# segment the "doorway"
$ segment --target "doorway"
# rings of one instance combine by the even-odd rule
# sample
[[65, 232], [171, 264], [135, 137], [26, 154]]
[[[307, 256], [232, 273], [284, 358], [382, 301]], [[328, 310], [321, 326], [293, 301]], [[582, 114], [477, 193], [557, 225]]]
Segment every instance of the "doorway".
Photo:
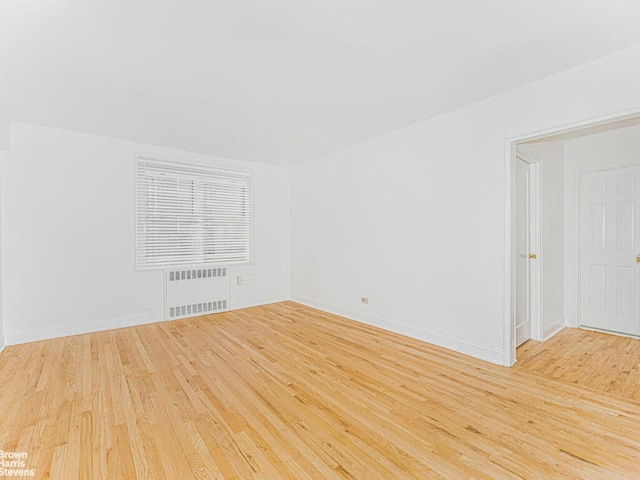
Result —
[[579, 326], [628, 335], [640, 336], [640, 295], [638, 291], [640, 278], [640, 165], [618, 166], [581, 172], [579, 194], [579, 298]]
[[[583, 291], [580, 247], [579, 240], [581, 224], [580, 211], [580, 175], [587, 171], [602, 171], [623, 165], [640, 165], [640, 111], [624, 116], [610, 117], [569, 127], [506, 140], [505, 147], [508, 176], [510, 180], [509, 197], [509, 242], [507, 271], [510, 287], [506, 295], [505, 364], [512, 365], [516, 362], [516, 347], [527, 335], [526, 328], [520, 329], [528, 321], [525, 314], [529, 313], [530, 336], [532, 340], [546, 341], [566, 326], [606, 329], [590, 320], [581, 321], [582, 302], [591, 297], [591, 292]], [[636, 255], [640, 254], [640, 244], [631, 259], [638, 272], [615, 268], [621, 282], [626, 279], [626, 287], [608, 296], [614, 295], [619, 303], [615, 308], [628, 312], [631, 307], [640, 315], [640, 297], [634, 293], [640, 286], [640, 261], [636, 264]], [[524, 183], [526, 167], [518, 162], [523, 153], [530, 154], [527, 160], [538, 169], [538, 198], [533, 200], [516, 183]], [[538, 222], [526, 222], [526, 214], [516, 212], [528, 209], [518, 205], [525, 200], [538, 203]], [[527, 238], [527, 233], [522, 233], [522, 221], [539, 229], [532, 237], [538, 240], [536, 246], [530, 239], [528, 249], [522, 238]], [[633, 221], [636, 229], [634, 239], [640, 242], [640, 216]], [[538, 299], [534, 297], [533, 291], [521, 281], [528, 278], [530, 285], [539, 288]], [[602, 136], [610, 136], [610, 143], [602, 146], [595, 141]], [[629, 206], [621, 206], [621, 215], [631, 215]], [[621, 241], [629, 241], [629, 232], [621, 231]], [[537, 256], [525, 262], [524, 252]], [[532, 269], [535, 265], [539, 277], [532, 279]], [[640, 215], [640, 201], [632, 216]], [[592, 268], [594, 283], [599, 278], [595, 275], [597, 268]], [[640, 177], [634, 180], [640, 193]], [[636, 324], [640, 333], [640, 318]], [[635, 129], [633, 136], [628, 130]]]
[[534, 157], [519, 148], [516, 153], [515, 164], [515, 307], [514, 326], [516, 341], [516, 348], [531, 338], [537, 329], [539, 306], [539, 264], [538, 259], [539, 241], [537, 233], [539, 229], [539, 165]]

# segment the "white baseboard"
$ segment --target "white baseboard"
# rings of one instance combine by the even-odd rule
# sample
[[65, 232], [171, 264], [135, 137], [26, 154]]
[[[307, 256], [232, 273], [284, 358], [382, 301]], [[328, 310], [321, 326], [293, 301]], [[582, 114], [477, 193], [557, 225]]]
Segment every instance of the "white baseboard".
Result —
[[559, 323], [554, 325], [553, 325], [546, 329], [543, 334], [543, 341], [546, 341], [561, 331], [566, 327], [563, 323]]
[[[503, 352], [451, 338], [441, 334], [397, 323], [346, 309], [336, 307], [300, 297], [276, 296], [278, 297], [266, 297], [240, 302], [234, 302], [230, 304], [230, 310], [234, 310], [273, 303], [292, 300], [311, 307], [360, 322], [431, 343], [454, 351], [497, 364], [502, 364], [503, 358]], [[0, 345], [12, 345], [62, 337], [135, 326], [164, 321], [163, 312], [153, 313], [124, 317], [79, 325], [59, 327], [51, 329], [22, 332], [6, 335], [3, 342], [0, 336]]]
[[260, 298], [236, 302], [230, 302], [230, 310], [234, 310], [253, 307], [274, 303], [282, 302], [291, 300], [291, 297], [287, 296], [276, 296], [274, 297], [264, 297]]
[[578, 318], [574, 316], [572, 317], [565, 317], [564, 322], [564, 326], [570, 328], [579, 328], [579, 324], [577, 319]]
[[123, 328], [164, 321], [163, 312], [152, 313], [123, 317], [78, 325], [66, 326], [49, 329], [36, 330], [5, 335], [5, 339], [6, 345], [13, 345], [68, 336], [90, 333], [114, 329]]
[[6, 345], [5, 338], [4, 336], [0, 336], [0, 354], [3, 351]]
[[[4, 343], [0, 343], [0, 345], [13, 345], [68, 336], [90, 333], [114, 329], [123, 328], [165, 321], [163, 311], [157, 312], [105, 320], [77, 325], [59, 327], [48, 329], [27, 331], [6, 335], [4, 338]], [[290, 300], [289, 296], [281, 296], [277, 297], [268, 297], [242, 302], [230, 303], [230, 310], [233, 310]]]
[[438, 333], [409, 326], [376, 317], [314, 301], [306, 298], [294, 296], [292, 300], [301, 304], [360, 322], [414, 338], [467, 355], [496, 364], [502, 365], [504, 360], [502, 350], [494, 350], [486, 347], [455, 339]]

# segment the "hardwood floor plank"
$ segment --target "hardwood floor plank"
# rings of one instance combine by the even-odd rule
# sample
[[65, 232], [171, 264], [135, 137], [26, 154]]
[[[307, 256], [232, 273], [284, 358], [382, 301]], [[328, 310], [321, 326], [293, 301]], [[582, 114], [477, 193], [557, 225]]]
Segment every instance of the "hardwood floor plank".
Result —
[[544, 343], [530, 340], [517, 349], [517, 362], [514, 368], [555, 378], [564, 382], [581, 385], [594, 390], [635, 401], [640, 401], [640, 340], [606, 333], [570, 328], [566, 328]]
[[[555, 364], [539, 344], [528, 343], [518, 350], [519, 364], [515, 369], [499, 367], [437, 347], [290, 302], [285, 302], [227, 313], [8, 347], [0, 356], [0, 448], [6, 451], [27, 451], [37, 478], [68, 479], [399, 479], [636, 478], [640, 463], [640, 403], [636, 401], [638, 353], [634, 342], [589, 336], [581, 339], [575, 332], [558, 336], [556, 350], [577, 360]], [[596, 368], [591, 359], [593, 349], [611, 364], [605, 370]]]

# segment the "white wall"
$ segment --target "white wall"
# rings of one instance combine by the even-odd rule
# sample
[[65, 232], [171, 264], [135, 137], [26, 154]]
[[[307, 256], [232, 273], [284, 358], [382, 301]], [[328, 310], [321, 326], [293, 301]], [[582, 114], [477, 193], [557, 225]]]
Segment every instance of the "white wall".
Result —
[[[404, 129], [357, 146], [292, 168], [292, 294], [294, 299], [499, 363], [511, 364], [513, 350], [507, 332], [509, 302], [507, 272], [510, 188], [506, 139], [519, 139], [629, 109], [640, 110], [640, 46]], [[358, 303], [362, 294], [370, 297], [369, 306]]]
[[541, 244], [540, 260], [542, 264], [542, 326], [543, 338], [547, 338], [565, 325], [564, 312], [564, 257], [565, 253], [564, 230], [565, 223], [564, 214], [564, 141], [539, 143], [541, 178]]
[[[4, 163], [5, 150], [9, 149], [10, 141], [10, 124], [8, 116], [3, 111], [0, 107], [0, 166]], [[1, 241], [0, 244], [0, 351], [4, 350], [5, 344], [4, 330], [3, 303], [2, 274], [2, 264]], [[2, 237], [2, 218], [0, 213], [0, 240]]]
[[[640, 111], [640, 51], [637, 47], [336, 153], [292, 168], [290, 183], [288, 170], [222, 159], [51, 128], [12, 122], [11, 151], [4, 155], [0, 166], [4, 332], [9, 343], [159, 320], [162, 306], [160, 273], [133, 271], [133, 159], [136, 152], [183, 158], [209, 159], [221, 165], [250, 167], [255, 172], [255, 265], [231, 272], [252, 279], [242, 286], [232, 285], [232, 307], [285, 299], [290, 289], [289, 268], [291, 251], [292, 294], [295, 299], [498, 363], [511, 363], [506, 327], [509, 316], [507, 264], [510, 181], [505, 139], [516, 139], [624, 111]], [[359, 304], [360, 296], [369, 296], [369, 305]], [[289, 238], [289, 204], [292, 228]]]
[[564, 257], [565, 253], [564, 230], [564, 142], [548, 142], [541, 145], [541, 233], [542, 291], [542, 330], [544, 340], [565, 326], [564, 313]]
[[566, 273], [565, 288], [567, 293], [565, 305], [565, 314], [568, 326], [578, 326], [577, 311], [577, 283], [578, 241], [577, 235], [578, 229], [578, 179], [580, 170], [602, 167], [635, 164], [640, 163], [640, 125], [594, 134], [567, 140], [565, 142], [565, 212], [566, 218], [565, 269]]
[[10, 143], [10, 121], [8, 116], [0, 105], [0, 151], [9, 149]]
[[287, 169], [200, 155], [76, 132], [12, 122], [11, 150], [4, 155], [0, 168], [4, 297], [4, 332], [8, 344], [156, 321], [162, 318], [162, 274], [158, 272], [134, 272], [134, 159], [136, 153], [154, 154], [177, 159], [207, 161], [223, 167], [236, 167], [253, 170], [255, 211], [254, 228], [254, 266], [232, 268], [231, 275], [250, 275], [254, 280], [242, 286], [231, 283], [231, 308], [286, 299], [290, 296], [289, 248], [289, 173]]

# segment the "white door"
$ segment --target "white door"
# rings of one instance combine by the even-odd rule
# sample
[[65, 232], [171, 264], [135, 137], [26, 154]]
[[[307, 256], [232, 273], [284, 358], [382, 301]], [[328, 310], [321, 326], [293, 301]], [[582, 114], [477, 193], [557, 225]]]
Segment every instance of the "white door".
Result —
[[515, 221], [516, 269], [516, 291], [515, 300], [516, 306], [515, 313], [516, 347], [531, 338], [531, 271], [530, 267], [531, 229], [531, 165], [519, 157], [516, 160], [516, 217]]
[[581, 174], [580, 203], [580, 322], [582, 326], [633, 335], [640, 335], [640, 310], [638, 290], [640, 286], [640, 266], [637, 261], [640, 250], [640, 166], [632, 166]]

